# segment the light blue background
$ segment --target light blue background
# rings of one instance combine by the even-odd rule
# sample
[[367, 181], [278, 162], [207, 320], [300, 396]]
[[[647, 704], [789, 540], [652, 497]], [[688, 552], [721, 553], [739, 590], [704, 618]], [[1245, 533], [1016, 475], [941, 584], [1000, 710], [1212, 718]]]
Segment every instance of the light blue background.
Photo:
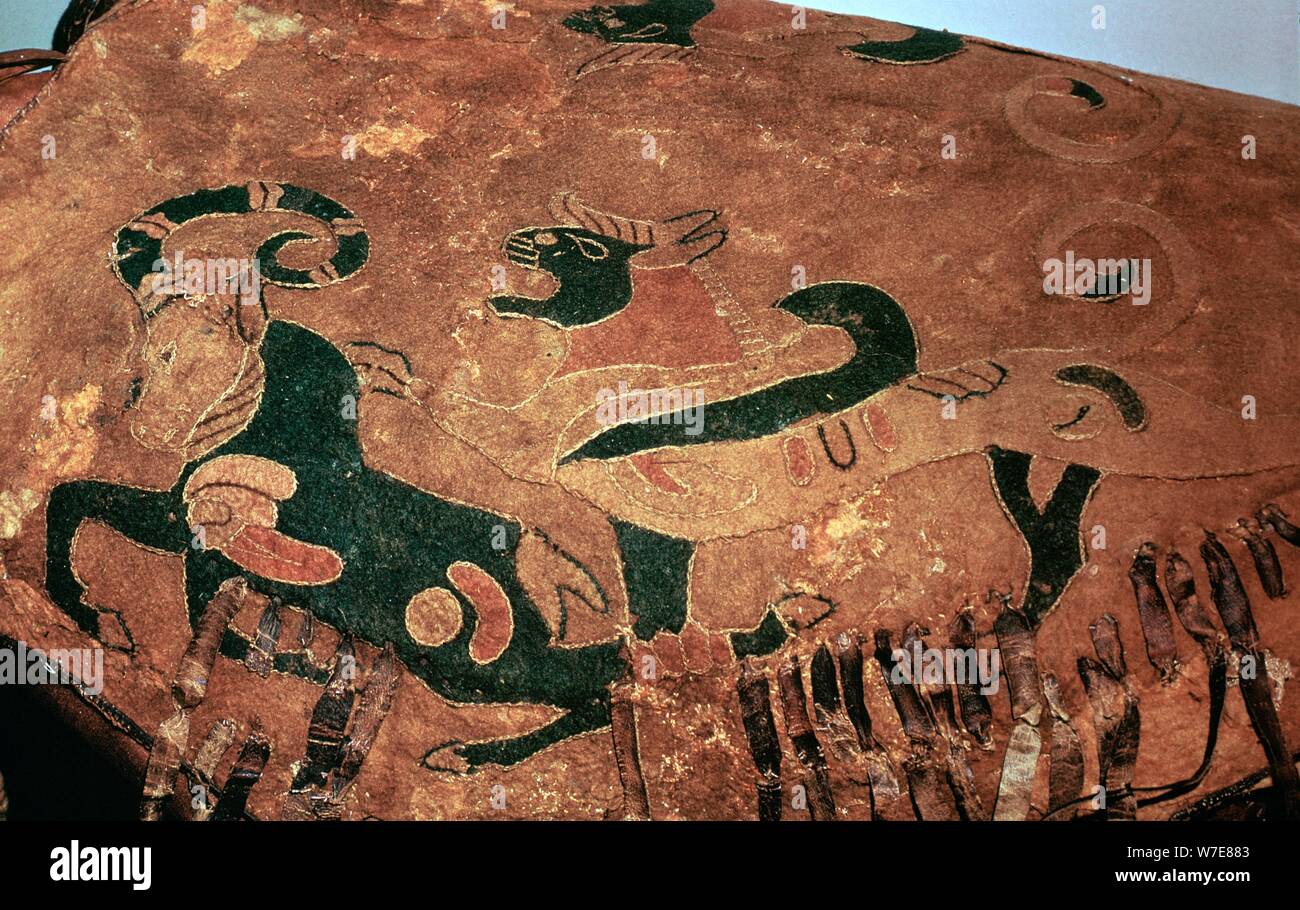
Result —
[[[1300, 104], [1300, 3], [1295, 0], [813, 0], [811, 7], [954, 31], [1082, 59], [1098, 60], [1135, 70]], [[1092, 28], [1093, 7], [1105, 6], [1106, 29]]]
[[[1123, 67], [1300, 104], [1300, 0], [817, 0], [805, 6], [955, 31], [1084, 59], [1100, 60]], [[0, 49], [49, 46], [55, 24], [67, 0], [0, 0]], [[1106, 29], [1092, 28], [1092, 8], [1098, 4], [1106, 8]], [[303, 9], [310, 8], [311, 0], [301, 0]], [[529, 0], [515, 0], [526, 9]]]

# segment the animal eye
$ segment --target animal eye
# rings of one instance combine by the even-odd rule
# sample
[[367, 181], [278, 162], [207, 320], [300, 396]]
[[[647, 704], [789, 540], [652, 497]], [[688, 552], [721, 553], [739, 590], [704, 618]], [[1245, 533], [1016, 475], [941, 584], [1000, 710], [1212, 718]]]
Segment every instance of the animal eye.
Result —
[[584, 257], [592, 260], [599, 261], [607, 258], [609, 251], [605, 245], [597, 241], [581, 237], [573, 237], [572, 239]]
[[535, 242], [542, 245], [547, 246], [553, 245], [557, 242], [557, 238], [555, 234], [550, 232], [542, 232], [534, 236]]

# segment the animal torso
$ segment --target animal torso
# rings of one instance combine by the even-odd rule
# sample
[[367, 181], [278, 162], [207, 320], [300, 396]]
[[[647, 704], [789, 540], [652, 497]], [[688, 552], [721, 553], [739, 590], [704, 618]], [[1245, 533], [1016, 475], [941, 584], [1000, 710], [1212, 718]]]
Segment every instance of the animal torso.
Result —
[[[223, 581], [243, 574], [253, 589], [305, 609], [341, 631], [377, 645], [392, 642], [399, 658], [422, 680], [445, 698], [460, 702], [535, 702], [590, 712], [602, 705], [602, 688], [622, 671], [613, 644], [572, 649], [550, 648], [550, 632], [519, 583], [513, 560], [520, 529], [515, 523], [485, 511], [449, 502], [367, 467], [347, 403], [360, 394], [351, 366], [330, 343], [301, 327], [277, 321], [269, 326], [262, 350], [267, 377], [259, 409], [245, 430], [201, 460], [190, 464], [167, 495], [173, 516], [186, 513], [181, 494], [193, 473], [212, 460], [232, 455], [251, 455], [281, 464], [297, 476], [297, 492], [279, 505], [277, 530], [290, 537], [335, 551], [344, 564], [339, 578], [324, 584], [286, 584], [247, 572], [216, 549], [185, 548], [187, 597], [195, 622]], [[432, 648], [414, 641], [404, 622], [405, 607], [423, 589], [448, 586], [448, 571], [454, 563], [472, 563], [487, 572], [503, 591], [511, 606], [513, 634], [503, 653], [488, 664], [472, 659], [468, 645], [477, 617], [466, 603], [461, 631], [447, 643]], [[479, 751], [498, 760], [516, 760], [520, 755], [487, 747]], [[225, 647], [239, 657], [240, 642], [231, 634]], [[177, 544], [188, 531], [176, 527]]]

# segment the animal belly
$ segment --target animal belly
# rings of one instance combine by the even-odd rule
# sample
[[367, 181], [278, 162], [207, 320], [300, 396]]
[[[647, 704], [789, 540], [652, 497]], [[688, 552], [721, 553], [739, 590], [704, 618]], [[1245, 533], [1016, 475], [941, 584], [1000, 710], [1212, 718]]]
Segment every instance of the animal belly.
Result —
[[[738, 536], [760, 530], [784, 527], [830, 503], [868, 489], [908, 467], [929, 460], [932, 453], [969, 451], [970, 445], [956, 426], [950, 440], [939, 438], [922, 447], [914, 440], [911, 449], [897, 450], [893, 436], [886, 436], [884, 410], [869, 403], [759, 439], [706, 446], [661, 449], [618, 459], [569, 462], [558, 469], [557, 480], [567, 488], [607, 509], [614, 517], [689, 541]], [[870, 418], [876, 421], [875, 437], [869, 428]]]

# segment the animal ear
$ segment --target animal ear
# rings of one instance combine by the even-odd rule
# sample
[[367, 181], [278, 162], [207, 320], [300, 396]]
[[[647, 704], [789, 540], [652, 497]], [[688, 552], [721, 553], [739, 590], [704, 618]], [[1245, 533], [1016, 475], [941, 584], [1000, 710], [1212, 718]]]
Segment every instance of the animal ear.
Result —
[[579, 201], [572, 192], [566, 191], [558, 194], [552, 199], [549, 206], [552, 216], [562, 223], [584, 228], [596, 234], [640, 246], [655, 243], [655, 226], [650, 222], [601, 212]]
[[712, 210], [700, 210], [664, 219], [656, 224], [656, 234], [658, 241], [654, 246], [635, 255], [631, 260], [633, 265], [639, 268], [664, 268], [690, 264], [708, 255], [724, 243], [727, 237], [727, 231], [721, 222], [719, 212]]

